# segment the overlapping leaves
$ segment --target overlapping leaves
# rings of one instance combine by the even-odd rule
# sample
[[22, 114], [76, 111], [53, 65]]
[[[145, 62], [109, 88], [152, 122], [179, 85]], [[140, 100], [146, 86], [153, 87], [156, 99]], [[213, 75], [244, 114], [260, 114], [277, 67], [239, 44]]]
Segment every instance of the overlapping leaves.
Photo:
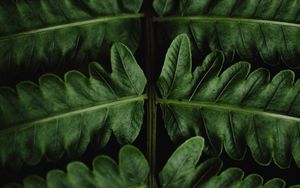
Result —
[[300, 99], [300, 81], [294, 82], [294, 75], [292, 71], [284, 70], [279, 73], [270, 81], [270, 75], [268, 71], [264, 69], [258, 69], [250, 73], [250, 63], [242, 62], [237, 63], [222, 71], [223, 59], [222, 53], [218, 52], [214, 52], [208, 55], [204, 61], [192, 71], [191, 52], [189, 38], [185, 35], [181, 35], [174, 40], [167, 53], [164, 66], [158, 82], [158, 86], [162, 97], [159, 101], [162, 108], [166, 128], [172, 140], [177, 142], [195, 135], [201, 135], [206, 138], [207, 147], [206, 152], [211, 155], [219, 155], [224, 147], [226, 151], [231, 158], [239, 160], [243, 158], [246, 152], [248, 146], [253, 157], [259, 164], [266, 165], [270, 164], [272, 157], [277, 165], [282, 168], [289, 167], [291, 160], [295, 160], [296, 164], [300, 167], [300, 134], [299, 130], [300, 116], [300, 109], [298, 104]]
[[241, 59], [246, 60], [260, 60], [273, 65], [283, 63], [293, 68], [300, 67], [299, 59], [300, 53], [300, 46], [298, 41], [300, 41], [300, 26], [299, 11], [300, 3], [296, 0], [287, 1], [281, 0], [266, 1], [252, 0], [238, 1], [240, 0], [173, 0], [154, 0], [153, 5], [156, 11], [161, 17], [157, 19], [158, 23], [158, 36], [160, 42], [165, 43], [174, 39], [178, 34], [187, 33], [193, 41], [194, 47], [201, 51], [207, 47], [212, 50], [222, 50], [229, 61], [236, 55]]
[[10, 88], [0, 88], [0, 161], [2, 165], [20, 165], [23, 161], [29, 164], [37, 164], [44, 155], [51, 160], [56, 160], [60, 158], [65, 150], [72, 156], [81, 154], [85, 151], [87, 146], [93, 138], [98, 144], [98, 148], [106, 145], [112, 133], [121, 144], [133, 142], [139, 133], [143, 119], [143, 107], [145, 96], [142, 94], [146, 83], [146, 79], [141, 69], [138, 65], [129, 49], [121, 43], [117, 43], [112, 47], [111, 54], [112, 73], [108, 74], [97, 62], [90, 65], [90, 77], [88, 78], [82, 74], [76, 71], [72, 71], [65, 74], [64, 81], [54, 75], [49, 74], [42, 76], [39, 80], [39, 86], [31, 82], [21, 82], [16, 87], [16, 91]]

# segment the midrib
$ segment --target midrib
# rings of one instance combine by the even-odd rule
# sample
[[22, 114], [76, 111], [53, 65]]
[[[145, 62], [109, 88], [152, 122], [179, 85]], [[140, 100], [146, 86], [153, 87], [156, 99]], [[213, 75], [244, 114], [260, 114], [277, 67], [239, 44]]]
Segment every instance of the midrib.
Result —
[[224, 22], [228, 22], [237, 23], [242, 22], [247, 23], [266, 24], [270, 24], [284, 26], [295, 27], [300, 28], [300, 24], [287, 22], [281, 21], [277, 21], [261, 19], [242, 18], [236, 17], [230, 17], [212, 16], [171, 16], [167, 17], [160, 17], [153, 19], [158, 22], [178, 21], [202, 21], [217, 22], [215, 21]]
[[65, 24], [56, 25], [42, 28], [30, 30], [29, 31], [21, 32], [9, 35], [3, 36], [0, 37], [0, 42], [3, 41], [8, 40], [25, 37], [31, 35], [33, 35], [39, 33], [48, 32], [56, 30], [64, 29], [73, 27], [80, 26], [95, 24], [103, 22], [107, 22], [116, 20], [127, 19], [132, 19], [139, 18], [143, 17], [143, 14], [121, 14], [123, 15], [111, 16], [100, 17], [96, 18], [82, 21], [73, 22]]
[[222, 104], [218, 103], [204, 102], [193, 101], [187, 102], [189, 101], [181, 101], [170, 99], [158, 99], [158, 103], [163, 105], [170, 104], [181, 106], [192, 107], [204, 108], [218, 110], [218, 111], [235, 112], [246, 113], [255, 115], [271, 117], [275, 118], [288, 120], [300, 122], [300, 118], [292, 116], [281, 114], [271, 112], [263, 111], [258, 109], [250, 108], [243, 108], [238, 106]]
[[19, 131], [30, 128], [33, 126], [38, 126], [51, 121], [64, 118], [70, 116], [78, 115], [84, 113], [95, 111], [101, 109], [124, 104], [133, 102], [142, 101], [146, 99], [148, 97], [145, 95], [141, 95], [139, 96], [135, 96], [119, 98], [118, 100], [114, 101], [108, 101], [105, 103], [95, 104], [91, 106], [86, 106], [79, 109], [64, 112], [60, 114], [49, 116], [36, 120], [24, 123], [16, 124], [11, 125], [11, 127], [0, 130], [0, 135], [3, 135], [12, 132], [17, 131], [15, 130]]

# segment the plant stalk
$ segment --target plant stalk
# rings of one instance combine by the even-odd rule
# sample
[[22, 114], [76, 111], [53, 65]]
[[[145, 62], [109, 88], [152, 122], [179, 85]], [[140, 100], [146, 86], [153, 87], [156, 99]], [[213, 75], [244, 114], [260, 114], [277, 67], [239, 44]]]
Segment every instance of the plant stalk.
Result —
[[150, 166], [150, 173], [148, 183], [149, 188], [157, 188], [156, 175], [156, 113], [157, 109], [156, 102], [156, 94], [154, 86], [155, 86], [155, 80], [153, 72], [155, 68], [155, 56], [154, 49], [155, 51], [154, 40], [153, 17], [152, 0], [144, 0], [145, 10], [145, 14], [144, 18], [145, 28], [145, 33], [144, 33], [146, 41], [145, 50], [146, 53], [145, 60], [146, 65], [145, 65], [148, 82], [147, 94], [149, 98], [148, 97], [147, 112], [147, 156]]

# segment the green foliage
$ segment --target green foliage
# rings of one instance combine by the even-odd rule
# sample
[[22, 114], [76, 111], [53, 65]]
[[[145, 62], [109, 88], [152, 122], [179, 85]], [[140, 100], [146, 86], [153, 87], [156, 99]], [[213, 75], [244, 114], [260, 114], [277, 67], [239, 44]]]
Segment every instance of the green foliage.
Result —
[[[1, 27], [0, 34], [0, 73], [11, 73], [16, 71], [34, 71], [59, 65], [63, 63], [82, 63], [88, 61], [100, 60], [105, 54], [109, 54], [109, 50], [113, 42], [121, 42], [125, 44], [133, 51], [137, 48], [139, 42], [141, 26], [138, 18], [142, 16], [138, 13], [142, 4], [142, 0], [131, 0], [130, 6], [126, 0], [112, 0], [108, 1], [88, 0], [36, 0], [32, 1], [24, 0], [16, 1], [3, 1], [0, 6], [0, 25], [6, 27]], [[2, 75], [2, 79], [6, 77]]]
[[[252, 188], [256, 187], [265, 188], [285, 188], [285, 183], [282, 179], [275, 178], [263, 184], [263, 179], [260, 175], [256, 174], [251, 174], [244, 178], [244, 173], [241, 169], [237, 168], [230, 168], [223, 171], [218, 175], [223, 162], [216, 158], [212, 158], [200, 163], [199, 164], [199, 159], [201, 155], [204, 144], [203, 138], [199, 137], [194, 137], [189, 139], [184, 143], [176, 149], [160, 173], [160, 181], [163, 188], [186, 188], [190, 187], [197, 188], [223, 188], [227, 187], [238, 188]], [[298, 187], [296, 184], [294, 188]]]
[[93, 160], [93, 169], [91, 170], [84, 164], [80, 162], [71, 162], [67, 167], [67, 171], [66, 173], [60, 170], [51, 170], [47, 175], [46, 180], [38, 176], [30, 176], [24, 179], [23, 185], [15, 184], [10, 184], [4, 187], [7, 188], [18, 188], [22, 187], [39, 188], [86, 188], [118, 188], [122, 187], [127, 188], [145, 188], [147, 181], [147, 177], [149, 173], [149, 166], [144, 156], [138, 149], [130, 145], [126, 145], [122, 147], [119, 153], [119, 165], [114, 160], [107, 156], [101, 155], [97, 157]]
[[153, 8], [156, 10], [157, 14], [161, 16], [171, 11], [174, 5], [174, 2], [171, 0], [165, 0], [161, 1], [158, 0], [154, 1], [153, 2]]
[[[139, 188], [146, 187], [147, 179], [149, 172], [149, 166], [143, 154], [136, 148], [130, 144], [122, 147], [119, 153], [119, 165], [110, 157], [101, 155], [95, 158], [93, 162], [93, 170], [91, 170], [84, 164], [80, 162], [71, 162], [67, 167], [67, 173], [60, 170], [51, 170], [44, 179], [38, 176], [30, 176], [24, 179], [23, 185], [13, 183], [5, 186], [5, 188], [19, 188], [23, 187], [38, 188], [68, 188], [74, 187], [83, 188], [87, 187], [110, 188], [128, 187], [133, 188]], [[263, 184], [263, 178], [257, 174], [251, 174], [244, 178], [244, 172], [238, 168], [230, 168], [219, 173], [222, 166], [221, 160], [216, 158], [212, 158], [199, 163], [204, 145], [204, 139], [198, 136], [189, 139], [176, 149], [159, 174], [160, 183], [162, 188], [186, 188], [190, 187], [197, 188], [208, 188], [213, 187], [220, 188], [224, 187], [249, 188], [257, 187], [264, 188], [285, 188], [285, 182], [279, 178], [275, 178]], [[291, 187], [295, 188], [300, 186], [296, 185]]]
[[39, 86], [31, 82], [22, 82], [17, 85], [16, 91], [10, 88], [0, 88], [0, 158], [1, 164], [18, 165], [23, 161], [32, 165], [37, 164], [44, 154], [50, 160], [56, 160], [60, 158], [65, 150], [71, 155], [80, 155], [85, 151], [92, 138], [96, 139], [99, 148], [107, 144], [112, 132], [121, 144], [133, 142], [139, 133], [143, 119], [143, 105], [145, 97], [142, 95], [146, 83], [146, 79], [141, 69], [136, 62], [132, 54], [127, 47], [120, 43], [116, 43], [112, 48], [111, 53], [112, 73], [108, 74], [99, 64], [93, 62], [90, 66], [90, 77], [88, 78], [76, 71], [72, 71], [65, 74], [65, 81], [54, 75], [49, 74], [42, 76], [39, 80]]
[[[31, 188], [58, 187], [155, 188], [160, 187], [171, 188], [272, 187], [285, 188], [285, 181], [277, 178], [265, 181], [259, 174], [266, 175], [255, 168], [256, 174], [244, 175], [244, 170], [225, 164], [231, 168], [222, 169], [222, 160], [218, 158], [224, 150], [231, 159], [243, 161], [246, 154], [251, 155], [258, 164], [268, 166], [273, 161], [280, 168], [288, 168], [295, 161], [295, 168], [300, 168], [300, 110], [299, 103], [300, 81], [295, 79], [299, 71], [282, 70], [278, 73], [262, 68], [251, 70], [250, 64], [244, 61], [233, 64], [235, 60], [247, 60], [255, 66], [286, 65], [292, 68], [299, 68], [300, 38], [299, 0], [148, 0], [45, 0], [6, 0], [0, 3], [0, 84], [12, 84], [25, 78], [33, 81], [21, 81], [15, 89], [0, 86], [0, 186], [4, 185], [2, 176], [25, 163], [25, 169], [38, 164], [42, 159], [48, 166], [48, 161], [63, 162], [58, 160], [65, 156], [67, 160], [78, 158], [91, 146], [102, 149], [106, 144], [109, 150], [116, 151], [114, 144], [134, 143], [144, 122], [147, 126], [135, 143], [146, 148], [149, 166], [141, 151], [129, 144], [120, 149], [118, 166], [113, 159], [102, 155], [95, 158], [92, 167], [81, 162], [71, 162], [64, 171], [51, 169], [44, 178], [41, 173], [25, 178], [22, 184], [14, 183], [7, 186]], [[182, 143], [171, 156], [157, 176], [164, 153], [156, 153], [156, 149], [161, 151], [166, 148], [164, 134], [160, 118], [156, 119], [157, 105], [161, 106], [164, 123], [171, 140], [176, 144]], [[168, 50], [160, 77], [157, 83], [162, 98], [158, 98], [153, 84], [161, 58], [171, 41], [179, 34]], [[134, 58], [135, 53], [150, 80], [145, 94], [146, 77]], [[38, 84], [32, 82], [45, 72], [53, 72], [40, 77]], [[108, 144], [113, 134], [117, 143]], [[199, 64], [192, 65], [192, 56]], [[108, 59], [109, 49], [111, 54], [110, 64]], [[79, 70], [66, 72], [74, 67]], [[159, 17], [153, 17], [153, 9]], [[65, 73], [64, 79], [58, 77]], [[145, 108], [147, 116], [143, 117]], [[93, 62], [87, 67], [87, 62]]]
[[299, 149], [300, 145], [299, 134], [300, 110], [299, 105], [300, 81], [294, 82], [294, 72], [287, 70], [281, 71], [270, 81], [270, 77], [269, 72], [265, 69], [258, 69], [250, 73], [250, 64], [245, 62], [240, 62], [233, 65], [228, 68], [221, 73], [223, 62], [223, 55], [219, 52], [214, 52], [208, 55], [201, 65], [197, 66], [193, 73], [191, 70], [192, 65], [190, 43], [187, 35], [181, 35], [176, 38], [169, 48], [158, 84], [162, 97], [159, 101], [162, 108], [166, 128], [172, 140], [176, 142], [195, 135], [201, 135], [205, 137], [208, 148], [207, 153], [211, 155], [220, 155], [224, 146], [227, 153], [231, 158], [240, 160], [244, 157], [247, 147], [249, 147], [253, 157], [259, 164], [264, 165], [270, 164], [272, 157], [277, 165], [282, 168], [288, 168], [292, 157], [300, 168], [300, 154]]
[[295, 41], [300, 41], [299, 1], [295, 0], [286, 1], [274, 0], [269, 1], [247, 0], [242, 1], [236, 0], [195, 0], [154, 0], [153, 5], [157, 13], [162, 17], [157, 19], [159, 31], [157, 35], [161, 43], [167, 43], [174, 39], [178, 34], [187, 33], [193, 41], [193, 47], [201, 51], [206, 48], [213, 50], [222, 50], [230, 62], [236, 55], [241, 59], [255, 61], [259, 59], [266, 63], [273, 65], [283, 63], [290, 67], [299, 67], [300, 43]]
[[200, 137], [195, 137], [188, 140], [179, 147], [176, 150], [169, 159], [162, 170], [159, 175], [161, 187], [166, 188], [194, 187], [201, 182], [211, 176], [215, 175], [220, 169], [223, 163], [219, 159], [215, 158], [209, 159], [203, 162], [198, 165], [199, 160], [204, 146], [204, 139]]
[[264, 188], [282, 188], [286, 187], [285, 183], [282, 179], [276, 178], [270, 180], [264, 183], [263, 184], [263, 179], [260, 175], [256, 174], [251, 174], [245, 177], [244, 178], [244, 173], [241, 169], [237, 168], [230, 168], [223, 171], [220, 175], [210, 178], [210, 179], [199, 186], [197, 187], [205, 188], [209, 188], [213, 187], [218, 188], [226, 187], [243, 188], [251, 188], [255, 187]]

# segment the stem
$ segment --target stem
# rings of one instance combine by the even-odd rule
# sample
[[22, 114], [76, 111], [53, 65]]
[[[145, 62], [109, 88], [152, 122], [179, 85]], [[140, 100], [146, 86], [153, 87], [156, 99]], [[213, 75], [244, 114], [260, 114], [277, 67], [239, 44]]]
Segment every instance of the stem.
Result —
[[88, 20], [72, 22], [53, 26], [49, 26], [44, 28], [40, 28], [34, 29], [27, 31], [17, 33], [4, 36], [0, 36], [0, 41], [13, 40], [11, 39], [27, 37], [31, 35], [34, 35], [38, 33], [43, 33], [52, 32], [56, 30], [66, 29], [69, 28], [83, 26], [87, 25], [98, 24], [104, 22], [109, 22], [122, 19], [138, 19], [143, 17], [143, 14], [125, 14], [121, 15], [113, 16], [100, 17]]
[[158, 103], [164, 105], [170, 105], [183, 106], [193, 108], [197, 108], [212, 109], [218, 111], [232, 112], [236, 112], [246, 114], [251, 114], [261, 116], [270, 117], [274, 118], [287, 120], [292, 121], [300, 122], [300, 118], [298, 117], [277, 112], [278, 113], [265, 111], [262, 109], [246, 107], [241, 107], [236, 105], [222, 104], [210, 102], [196, 101], [180, 101], [176, 99], [157, 99]]
[[156, 178], [156, 132], [156, 114], [157, 110], [156, 99], [156, 95], [154, 87], [149, 87], [148, 90], [149, 99], [148, 97], [147, 116], [147, 154], [150, 165], [149, 188], [155, 188], [157, 187]]
[[139, 101], [143, 101], [148, 97], [145, 95], [141, 95], [139, 96], [132, 96], [120, 98], [116, 100], [105, 101], [98, 103], [93, 104], [89, 106], [86, 106], [78, 107], [78, 109], [74, 109], [69, 111], [61, 112], [60, 114], [52, 115], [47, 116], [40, 119], [32, 120], [31, 121], [22, 123], [9, 125], [11, 126], [7, 128], [0, 129], [0, 136], [4, 134], [8, 134], [9, 133], [14, 132], [17, 130], [19, 131], [29, 129], [33, 127], [39, 125], [37, 126], [45, 125], [45, 123], [53, 121], [53, 120], [65, 118], [69, 116], [74, 116], [79, 115], [83, 113], [91, 112], [111, 107]]
[[147, 156], [150, 166], [150, 173], [148, 183], [149, 188], [157, 188], [156, 175], [156, 113], [157, 109], [156, 102], [155, 82], [153, 71], [155, 67], [154, 39], [153, 18], [152, 4], [152, 0], [145, 0], [145, 23], [145, 34], [146, 44], [145, 48], [146, 54], [145, 58], [146, 66], [146, 73], [148, 81], [147, 96], [148, 94], [147, 115]]
[[248, 18], [232, 17], [211, 16], [169, 16], [167, 17], [160, 17], [154, 18], [154, 21], [157, 22], [180, 22], [178, 21], [186, 22], [195, 21], [210, 22], [214, 22], [218, 21], [224, 23], [224, 22], [229, 23], [247, 23], [264, 24], [268, 24], [284, 26], [291, 27], [299, 28], [300, 26], [300, 24], [280, 21], [271, 20], [259, 19]]

